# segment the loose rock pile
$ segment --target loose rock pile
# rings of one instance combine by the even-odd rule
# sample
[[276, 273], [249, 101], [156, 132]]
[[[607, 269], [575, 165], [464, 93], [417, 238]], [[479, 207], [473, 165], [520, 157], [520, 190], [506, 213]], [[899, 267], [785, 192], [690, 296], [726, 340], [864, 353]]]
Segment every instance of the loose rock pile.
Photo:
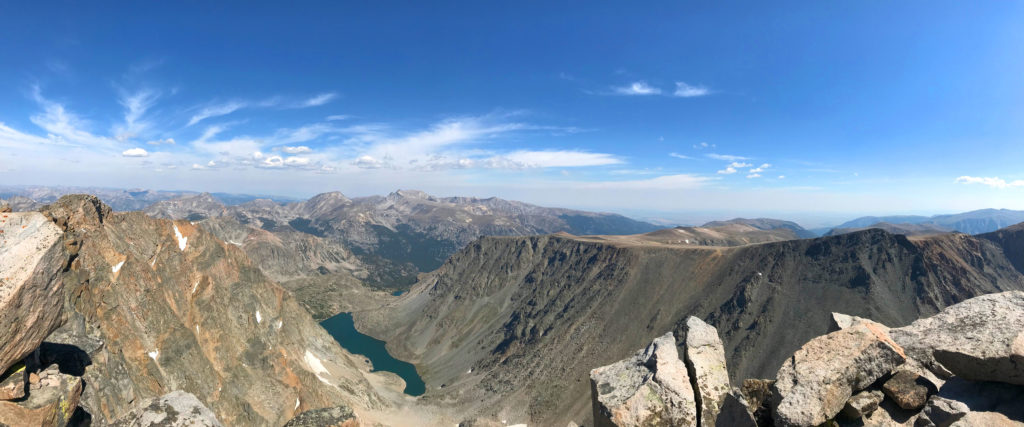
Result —
[[906, 327], [892, 329], [871, 320], [833, 313], [833, 332], [810, 340], [783, 364], [773, 380], [745, 380], [741, 387], [729, 387], [721, 344], [715, 329], [692, 317], [682, 340], [684, 360], [665, 360], [676, 354], [672, 333], [661, 337], [629, 359], [591, 371], [595, 426], [917, 426], [1024, 426], [1024, 292], [1016, 291], [982, 296], [951, 306], [934, 316], [917, 321]]

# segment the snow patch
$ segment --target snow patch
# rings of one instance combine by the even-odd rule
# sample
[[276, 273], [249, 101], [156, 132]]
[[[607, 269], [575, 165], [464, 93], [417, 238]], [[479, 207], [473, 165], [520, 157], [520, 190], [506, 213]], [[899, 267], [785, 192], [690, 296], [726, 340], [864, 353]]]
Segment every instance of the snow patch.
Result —
[[262, 320], [261, 312], [258, 310], [255, 311], [255, 316], [258, 324], [260, 324]]
[[185, 250], [188, 238], [183, 236], [176, 225], [177, 224], [172, 224], [175, 235], [178, 241], [178, 245], [181, 251]]
[[120, 270], [123, 265], [125, 261], [122, 261], [112, 267], [112, 272], [116, 273]]
[[467, 374], [471, 374], [473, 371], [473, 370], [471, 367], [467, 372]]
[[198, 286], [201, 281], [201, 279], [200, 279], [195, 282], [191, 291], [192, 295], [193, 294], [196, 292]]
[[304, 356], [304, 360], [306, 363], [321, 382], [326, 383], [324, 384], [333, 385], [322, 375], [328, 374], [329, 376], [329, 372], [319, 359], [308, 350], [307, 349]]
[[293, 410], [296, 409], [300, 406], [300, 400], [297, 396], [295, 406], [293, 409]]
[[159, 350], [157, 349], [158, 350], [154, 350], [147, 353], [149, 357], [155, 361], [157, 361], [159, 354]]
[[282, 320], [278, 320], [275, 325], [276, 329], [280, 330], [283, 324], [283, 322]]

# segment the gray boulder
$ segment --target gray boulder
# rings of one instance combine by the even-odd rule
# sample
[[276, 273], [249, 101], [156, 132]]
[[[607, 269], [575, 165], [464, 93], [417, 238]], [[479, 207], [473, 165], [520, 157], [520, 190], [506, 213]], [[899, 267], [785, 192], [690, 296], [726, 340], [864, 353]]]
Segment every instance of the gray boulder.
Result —
[[653, 341], [649, 346], [627, 359], [590, 371], [595, 426], [653, 426], [658, 425], [697, 426], [697, 412], [693, 389], [685, 365], [679, 357], [674, 336], [669, 332]]
[[783, 364], [778, 373], [773, 389], [773, 416], [777, 425], [788, 426], [817, 426], [832, 418], [840, 412], [854, 393], [864, 389], [903, 363], [906, 358], [901, 348], [888, 337], [885, 326], [869, 321], [860, 321], [844, 329], [812, 339]]
[[696, 401], [700, 414], [700, 426], [714, 426], [724, 400], [731, 390], [723, 344], [716, 329], [698, 318], [690, 316], [686, 321], [685, 350], [685, 363], [692, 382], [696, 387], [695, 394]]
[[890, 336], [906, 350], [909, 356], [920, 361], [938, 374], [946, 376], [950, 374], [966, 379], [978, 381], [996, 381], [1024, 385], [1024, 291], [1014, 291], [980, 296], [948, 307], [937, 315], [916, 321], [907, 327], [893, 329]]
[[866, 390], [858, 393], [850, 398], [842, 410], [841, 415], [845, 417], [854, 419], [864, 417], [869, 415], [875, 411], [883, 400], [885, 396], [880, 390]]
[[951, 424], [951, 427], [1019, 427], [1024, 426], [1024, 423], [1012, 420], [1000, 413], [994, 412], [970, 412]]
[[925, 418], [929, 420], [934, 427], [947, 427], [961, 418], [971, 411], [965, 403], [939, 396], [932, 396], [926, 405], [923, 412]]
[[160, 397], [145, 400], [134, 409], [111, 424], [115, 427], [222, 427], [221, 423], [217, 420], [213, 412], [208, 408], [192, 394], [181, 391], [173, 391]]

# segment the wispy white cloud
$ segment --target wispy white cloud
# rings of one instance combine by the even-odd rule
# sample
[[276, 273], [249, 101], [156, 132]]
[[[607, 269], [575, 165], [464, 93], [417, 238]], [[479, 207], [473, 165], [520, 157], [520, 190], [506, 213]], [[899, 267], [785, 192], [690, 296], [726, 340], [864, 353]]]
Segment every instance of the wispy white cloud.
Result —
[[52, 138], [45, 138], [21, 132], [10, 127], [0, 121], [0, 147], [23, 150], [35, 148], [41, 146], [57, 144], [61, 144], [60, 140]]
[[668, 156], [673, 157], [681, 159], [692, 159], [692, 157], [681, 154], [674, 152], [672, 152], [668, 154], [670, 155]]
[[610, 154], [589, 152], [573, 150], [555, 150], [533, 151], [522, 150], [492, 157], [484, 161], [484, 165], [500, 168], [533, 168], [602, 166], [623, 163], [620, 159]]
[[613, 93], [621, 95], [657, 95], [662, 93], [661, 89], [651, 86], [644, 81], [637, 81], [625, 86], [612, 88]]
[[709, 144], [706, 142], [702, 142], [698, 144], [694, 144], [692, 148], [700, 150], [707, 148], [715, 148], [717, 144]]
[[705, 96], [711, 93], [708, 88], [701, 86], [693, 86], [683, 82], [676, 82], [676, 88], [672, 96], [687, 98]]
[[310, 107], [321, 106], [326, 104], [333, 100], [338, 95], [335, 93], [322, 93], [315, 96], [305, 100], [296, 106], [302, 108]]
[[120, 141], [124, 141], [138, 137], [150, 127], [151, 123], [141, 120], [148, 110], [153, 107], [160, 95], [158, 91], [147, 89], [143, 89], [132, 93], [122, 90], [120, 91], [119, 102], [124, 109], [124, 122], [114, 127], [113, 132], [116, 139]]
[[123, 157], [146, 157], [150, 155], [146, 150], [142, 148], [136, 147], [123, 151], [122, 154]]
[[328, 134], [335, 133], [343, 133], [350, 132], [350, 130], [342, 128], [335, 127], [329, 124], [319, 123], [302, 126], [292, 129], [280, 129], [267, 141], [274, 144], [292, 144], [305, 142], [314, 140]]
[[248, 103], [241, 101], [230, 101], [206, 106], [197, 113], [191, 117], [188, 123], [189, 127], [206, 119], [216, 117], [227, 115], [239, 110], [248, 106]]
[[84, 120], [66, 109], [62, 104], [49, 100], [42, 96], [39, 86], [34, 86], [32, 90], [33, 99], [43, 108], [43, 112], [29, 117], [32, 122], [47, 132], [54, 138], [76, 145], [89, 145], [97, 147], [108, 146], [115, 142], [110, 138], [98, 136], [86, 130], [89, 124]]
[[961, 176], [955, 180], [956, 183], [973, 184], [980, 184], [989, 186], [995, 188], [1001, 188], [1024, 187], [1024, 180], [1019, 180], [1007, 181], [998, 177], [983, 177]]
[[748, 157], [733, 155], [727, 155], [712, 153], [708, 153], [710, 154], [706, 154], [706, 157], [717, 160], [727, 161], [731, 162], [743, 160], [747, 160]]
[[284, 146], [279, 149], [285, 153], [292, 154], [297, 154], [308, 153], [312, 152], [311, 148], [307, 146]]
[[148, 141], [147, 144], [152, 145], [175, 145], [176, 143], [174, 139], [175, 138], [163, 138], [165, 139], [160, 139]]
[[326, 117], [327, 122], [328, 121], [338, 121], [350, 119], [352, 117], [349, 115], [330, 115]]

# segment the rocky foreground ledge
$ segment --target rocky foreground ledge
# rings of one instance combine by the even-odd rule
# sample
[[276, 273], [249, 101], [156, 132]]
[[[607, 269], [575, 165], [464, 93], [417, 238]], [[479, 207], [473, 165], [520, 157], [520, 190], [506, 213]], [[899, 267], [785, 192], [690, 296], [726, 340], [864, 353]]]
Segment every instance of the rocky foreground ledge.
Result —
[[1024, 292], [1014, 291], [977, 297], [949, 307], [937, 315], [917, 321], [903, 328], [891, 328], [871, 320], [833, 313], [831, 333], [810, 340], [783, 363], [774, 379], [749, 379], [737, 386], [730, 385], [722, 343], [715, 329], [696, 318], [688, 319], [684, 336], [678, 340], [669, 332], [629, 358], [591, 371], [594, 426], [917, 426], [1024, 426]]
[[383, 405], [350, 356], [284, 290], [261, 274], [242, 251], [183, 221], [156, 220], [137, 213], [116, 213], [93, 196], [67, 196], [37, 212], [14, 212], [0, 205], [0, 426], [48, 426], [278, 426], [351, 425], [358, 422], [349, 404], [371, 409]]

